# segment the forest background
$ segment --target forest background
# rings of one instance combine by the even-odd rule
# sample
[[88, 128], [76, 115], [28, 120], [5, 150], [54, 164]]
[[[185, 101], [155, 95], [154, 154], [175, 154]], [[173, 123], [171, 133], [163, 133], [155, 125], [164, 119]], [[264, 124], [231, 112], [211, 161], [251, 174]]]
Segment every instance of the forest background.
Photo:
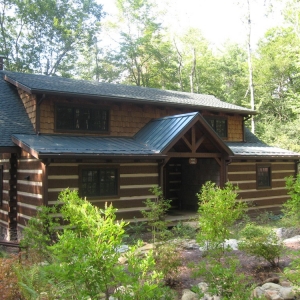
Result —
[[[251, 128], [259, 138], [268, 144], [300, 152], [300, 92], [300, 4], [298, 0], [232, 0], [240, 14], [245, 36], [239, 42], [228, 40], [217, 46], [198, 28], [186, 26], [181, 30], [175, 27], [176, 16], [170, 16], [173, 1], [161, 0], [116, 0], [114, 4], [116, 9], [113, 16], [107, 14], [102, 0], [0, 0], [0, 54], [5, 56], [5, 69], [12, 71], [32, 73], [126, 84], [196, 93], [211, 94], [223, 101], [256, 109], [258, 113], [254, 118], [255, 126]], [[280, 9], [280, 22], [267, 30], [262, 28], [261, 38], [253, 40], [253, 22], [255, 15], [253, 8], [258, 2], [263, 3], [264, 17], [268, 18]], [[224, 26], [215, 15], [210, 16], [215, 19], [215, 26], [220, 29]]]

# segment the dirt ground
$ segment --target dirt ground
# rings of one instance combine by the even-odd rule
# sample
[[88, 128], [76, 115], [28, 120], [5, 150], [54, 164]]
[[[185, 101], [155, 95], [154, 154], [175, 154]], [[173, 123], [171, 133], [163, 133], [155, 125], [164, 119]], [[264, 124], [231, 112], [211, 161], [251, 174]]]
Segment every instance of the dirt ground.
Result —
[[[252, 278], [251, 282], [248, 284], [260, 285], [269, 278], [273, 278], [282, 275], [284, 268], [290, 264], [291, 260], [292, 253], [300, 249], [300, 242], [296, 243], [292, 243], [286, 244], [286, 250], [280, 259], [278, 267], [273, 267], [266, 261], [262, 259], [259, 259], [253, 256], [250, 256], [241, 251], [235, 250], [228, 254], [233, 256], [238, 259], [239, 259], [241, 267], [240, 269], [248, 278], [248, 276]], [[184, 289], [189, 289], [193, 286], [201, 282], [201, 278], [193, 278], [191, 269], [188, 266], [190, 262], [196, 263], [203, 259], [203, 253], [198, 249], [194, 249], [190, 250], [181, 250], [182, 262], [183, 264], [180, 268], [178, 282], [172, 287], [180, 293]]]

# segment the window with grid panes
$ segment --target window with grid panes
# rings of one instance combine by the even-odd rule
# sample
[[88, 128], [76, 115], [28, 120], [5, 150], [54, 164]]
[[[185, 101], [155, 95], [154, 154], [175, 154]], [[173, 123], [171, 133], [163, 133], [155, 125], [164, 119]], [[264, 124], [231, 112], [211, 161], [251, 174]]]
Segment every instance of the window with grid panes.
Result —
[[61, 131], [59, 130], [82, 131], [88, 131], [107, 132], [109, 123], [108, 121], [109, 117], [109, 110], [100, 108], [90, 107], [75, 107], [56, 105], [56, 130]]
[[86, 169], [82, 169], [81, 174], [81, 193], [82, 197], [87, 197], [108, 196], [114, 196], [118, 195], [118, 168], [88, 168]]
[[216, 132], [221, 138], [226, 138], [228, 137], [227, 130], [227, 119], [223, 118], [219, 118], [207, 117], [206, 120], [210, 125]]
[[271, 166], [269, 165], [258, 165], [257, 168], [257, 188], [271, 188]]

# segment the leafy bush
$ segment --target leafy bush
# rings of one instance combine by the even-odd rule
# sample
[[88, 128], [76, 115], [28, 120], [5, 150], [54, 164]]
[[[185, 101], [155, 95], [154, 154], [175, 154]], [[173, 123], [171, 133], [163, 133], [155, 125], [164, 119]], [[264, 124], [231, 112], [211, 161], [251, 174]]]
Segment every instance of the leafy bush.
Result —
[[[40, 240], [45, 242], [41, 243], [41, 247], [45, 247], [50, 258], [47, 263], [34, 264], [30, 268], [24, 267], [24, 263], [19, 266], [20, 284], [24, 294], [35, 299], [41, 292], [46, 292], [49, 297], [59, 297], [63, 299], [85, 299], [90, 298], [95, 299], [103, 294], [107, 300], [113, 292], [118, 293], [117, 287], [121, 284], [132, 287], [130, 293], [137, 295], [137, 299], [159, 299], [154, 295], [166, 295], [170, 294], [162, 285], [163, 274], [155, 270], [155, 262], [152, 252], [145, 257], [138, 256], [135, 252], [137, 245], [128, 251], [128, 265], [123, 265], [119, 262], [126, 223], [122, 221], [116, 221], [115, 210], [112, 206], [107, 206], [103, 209], [99, 209], [86, 200], [81, 199], [75, 191], [65, 190], [59, 196], [59, 201], [63, 204], [60, 210], [63, 220], [68, 223], [61, 232], [57, 233], [57, 240], [49, 243], [49, 235], [45, 228], [40, 229], [47, 236], [37, 235], [36, 242], [32, 233], [36, 227], [42, 225], [37, 220], [28, 224], [34, 226], [26, 231], [24, 239], [32, 241], [34, 246]], [[125, 292], [118, 299], [130, 299]], [[49, 210], [49, 214], [46, 219], [52, 217]], [[49, 223], [42, 223], [47, 227]], [[29, 237], [25, 236], [28, 231]]]
[[[225, 259], [217, 262], [209, 257], [208, 260], [202, 260], [193, 273], [194, 276], [197, 277], [201, 276], [208, 285], [208, 293], [212, 295], [216, 295], [221, 297], [226, 300], [227, 299], [246, 300], [251, 299], [251, 294], [252, 288], [249, 288], [250, 279], [240, 272], [238, 270], [239, 265], [239, 261], [230, 257], [225, 257]], [[201, 297], [205, 295], [199, 290], [195, 292], [197, 292]]]
[[300, 174], [298, 174], [296, 178], [291, 176], [286, 178], [286, 187], [291, 198], [287, 200], [283, 205], [284, 221], [292, 225], [299, 225], [300, 223]]
[[258, 257], [263, 258], [269, 262], [273, 266], [277, 266], [279, 261], [279, 257], [280, 257], [283, 251], [283, 243], [279, 239], [276, 234], [272, 229], [263, 227], [249, 222], [241, 232], [242, 239], [239, 243], [239, 249], [251, 255]]
[[172, 228], [172, 232], [174, 236], [175, 237], [179, 237], [185, 239], [193, 239], [195, 238], [197, 234], [197, 230], [193, 227], [187, 224], [181, 223], [183, 222], [179, 222]]
[[34, 257], [35, 262], [38, 260], [43, 261], [49, 259], [49, 255], [48, 246], [53, 245], [57, 238], [58, 226], [60, 225], [57, 217], [53, 217], [58, 213], [58, 207], [56, 206], [49, 207], [41, 206], [37, 212], [36, 217], [32, 218], [28, 221], [28, 225], [24, 229], [22, 234], [23, 236], [20, 242], [21, 246], [31, 251], [31, 257]]
[[154, 255], [156, 263], [157, 269], [161, 271], [166, 285], [171, 286], [175, 285], [177, 282], [178, 277], [179, 273], [179, 268], [182, 264], [180, 253], [178, 250], [177, 244], [171, 241], [169, 241], [169, 242], [158, 245], [155, 249], [155, 255]]
[[226, 184], [224, 188], [217, 187], [215, 183], [207, 182], [202, 187], [200, 193], [197, 194], [199, 201], [199, 222], [200, 228], [197, 236], [197, 240], [201, 246], [206, 246], [209, 251], [222, 254], [226, 250], [224, 244], [225, 240], [231, 237], [230, 229], [236, 221], [243, 216], [246, 206], [243, 202], [237, 201], [237, 188], [228, 183]]

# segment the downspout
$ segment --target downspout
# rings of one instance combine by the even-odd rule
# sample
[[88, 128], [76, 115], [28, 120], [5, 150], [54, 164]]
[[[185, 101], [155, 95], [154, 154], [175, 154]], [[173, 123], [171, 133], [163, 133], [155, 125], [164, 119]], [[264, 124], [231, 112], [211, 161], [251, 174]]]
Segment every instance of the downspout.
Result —
[[164, 177], [164, 168], [169, 160], [171, 158], [167, 158], [158, 163], [159, 179], [159, 184], [163, 192], [163, 193], [165, 197], [165, 187], [164, 182], [165, 184]]
[[41, 104], [45, 98], [46, 96], [44, 93], [41, 98], [37, 101], [36, 108], [36, 133], [39, 134], [40, 132], [40, 108]]
[[44, 206], [48, 206], [48, 168], [50, 164], [51, 160], [50, 159], [46, 159], [48, 160], [43, 161], [42, 166], [42, 177], [43, 195], [43, 204]]
[[246, 142], [245, 135], [245, 121], [246, 121], [252, 118], [252, 117], [250, 114], [249, 116], [244, 119], [243, 120], [243, 124], [242, 122], [243, 127], [242, 125], [243, 135], [243, 142]]

